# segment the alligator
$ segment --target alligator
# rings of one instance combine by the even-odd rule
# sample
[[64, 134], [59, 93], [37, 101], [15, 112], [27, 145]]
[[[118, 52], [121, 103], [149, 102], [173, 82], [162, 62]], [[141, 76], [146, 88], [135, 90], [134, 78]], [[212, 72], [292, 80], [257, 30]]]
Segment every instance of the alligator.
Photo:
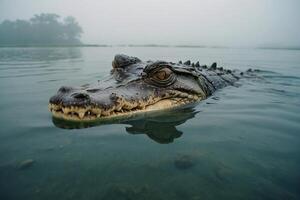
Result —
[[97, 81], [95, 84], [88, 84], [77, 87], [62, 86], [55, 95], [50, 98], [49, 103], [49, 108], [54, 118], [70, 121], [90, 121], [106, 119], [126, 118], [138, 114], [184, 107], [192, 105], [211, 96], [215, 91], [226, 86], [234, 85], [245, 73], [234, 70], [230, 70], [219, 67], [214, 63], [210, 66], [202, 65], [198, 62], [192, 64], [189, 60], [184, 63], [180, 61], [178, 63], [162, 61], [143, 61], [136, 57], [119, 54], [113, 58], [111, 74], [102, 80]]

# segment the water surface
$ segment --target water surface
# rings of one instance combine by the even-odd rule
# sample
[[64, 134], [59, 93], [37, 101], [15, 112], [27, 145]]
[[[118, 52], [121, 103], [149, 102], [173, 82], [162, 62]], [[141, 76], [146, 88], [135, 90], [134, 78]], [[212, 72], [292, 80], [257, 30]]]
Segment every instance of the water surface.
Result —
[[[300, 199], [300, 89], [300, 51], [255, 49], [182, 48], [121, 47], [114, 48], [0, 48], [0, 87], [1, 91], [0, 106], [0, 199], [160, 199]], [[192, 109], [134, 120], [131, 125], [121, 123], [109, 124], [82, 129], [64, 129], [56, 127], [47, 109], [48, 99], [62, 85], [81, 85], [85, 83], [93, 83], [110, 73], [112, 57], [118, 53], [123, 53], [145, 59], [155, 59], [171, 61], [187, 60], [198, 61], [202, 64], [217, 63], [225, 68], [245, 70], [251, 67], [262, 70], [256, 78], [239, 80], [239, 87], [226, 87]], [[31, 158], [34, 163], [24, 168], [20, 167], [20, 163]], [[178, 165], [181, 161], [189, 163], [186, 168]]]

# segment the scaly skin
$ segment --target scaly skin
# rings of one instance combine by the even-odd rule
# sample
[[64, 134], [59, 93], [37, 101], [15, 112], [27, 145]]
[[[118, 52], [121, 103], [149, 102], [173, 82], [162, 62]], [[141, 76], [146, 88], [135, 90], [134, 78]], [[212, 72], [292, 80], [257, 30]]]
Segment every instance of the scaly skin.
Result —
[[56, 95], [52, 96], [49, 101], [49, 109], [54, 117], [66, 120], [77, 121], [88, 121], [106, 119], [110, 119], [130, 116], [134, 114], [160, 110], [176, 108], [184, 105], [188, 105], [205, 99], [218, 89], [234, 84], [238, 80], [242, 74], [235, 71], [227, 70], [218, 67], [214, 62], [211, 67], [200, 66], [199, 62], [194, 64], [189, 61], [182, 63], [176, 63], [161, 61], [148, 61], [144, 62], [137, 58], [124, 55], [116, 55], [112, 63], [113, 68], [109, 77], [100, 81], [93, 85], [85, 85], [78, 87], [68, 87], [64, 86], [59, 89]]

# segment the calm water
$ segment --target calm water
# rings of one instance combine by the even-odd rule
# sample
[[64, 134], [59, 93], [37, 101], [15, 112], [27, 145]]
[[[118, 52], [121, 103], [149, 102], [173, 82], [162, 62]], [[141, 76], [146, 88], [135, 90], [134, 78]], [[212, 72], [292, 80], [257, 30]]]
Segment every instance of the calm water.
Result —
[[[279, 199], [300, 199], [300, 51], [277, 50], [171, 48], [123, 48], [0, 48], [0, 87], [1, 91], [0, 106], [0, 199], [132, 199]], [[58, 128], [61, 124], [52, 120], [51, 116], [47, 109], [48, 99], [62, 85], [78, 85], [95, 82], [108, 74], [111, 67], [112, 57], [117, 53], [124, 53], [146, 59], [158, 59], [172, 61], [192, 59], [206, 65], [216, 61], [221, 66], [233, 69], [245, 70], [250, 67], [263, 70], [257, 78], [239, 81], [239, 87], [228, 87], [219, 91], [215, 95], [189, 110], [133, 120], [127, 124], [110, 124], [81, 129], [66, 129]], [[31, 158], [33, 163], [26, 166], [19, 164]]]

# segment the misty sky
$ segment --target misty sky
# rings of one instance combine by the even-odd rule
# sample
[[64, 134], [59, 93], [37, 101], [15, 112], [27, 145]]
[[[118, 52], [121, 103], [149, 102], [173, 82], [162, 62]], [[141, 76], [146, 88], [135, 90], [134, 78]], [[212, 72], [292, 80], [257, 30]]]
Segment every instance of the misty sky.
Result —
[[0, 0], [0, 23], [5, 19], [29, 19], [33, 14], [46, 13], [56, 13], [62, 16], [73, 15], [85, 31], [81, 40], [85, 43], [114, 44], [140, 44], [213, 45], [240, 46], [275, 45], [287, 45], [300, 46], [300, 0], [93, 0]]

